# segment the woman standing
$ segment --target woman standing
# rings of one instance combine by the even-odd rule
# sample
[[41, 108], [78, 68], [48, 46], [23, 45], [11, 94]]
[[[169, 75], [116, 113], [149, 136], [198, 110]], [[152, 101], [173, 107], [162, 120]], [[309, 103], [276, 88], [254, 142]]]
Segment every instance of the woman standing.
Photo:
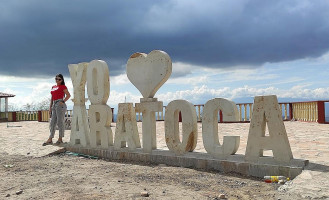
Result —
[[48, 140], [44, 143], [43, 142], [43, 146], [50, 144], [52, 144], [52, 138], [54, 137], [56, 124], [58, 125], [59, 131], [59, 137], [57, 142], [56, 143], [57, 145], [63, 143], [62, 139], [64, 136], [64, 126], [65, 114], [67, 107], [65, 103], [70, 97], [71, 96], [65, 85], [64, 78], [62, 74], [58, 74], [55, 78], [56, 83], [57, 84], [52, 87], [51, 92], [51, 100], [50, 104], [49, 113], [51, 114], [50, 129], [50, 135]]

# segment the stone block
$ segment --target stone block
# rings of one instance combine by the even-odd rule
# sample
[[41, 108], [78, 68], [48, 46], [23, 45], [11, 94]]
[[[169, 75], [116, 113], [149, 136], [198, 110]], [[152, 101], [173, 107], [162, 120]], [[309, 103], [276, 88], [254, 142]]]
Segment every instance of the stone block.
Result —
[[196, 161], [195, 168], [198, 169], [207, 169], [208, 167], [207, 168], [208, 162], [206, 160], [200, 159], [196, 159]]
[[290, 176], [290, 167], [286, 166], [278, 166], [278, 175], [280, 175], [288, 177]]
[[269, 165], [262, 165], [254, 164], [250, 164], [249, 167], [249, 175], [256, 177], [260, 177], [261, 178], [267, 175], [268, 175], [268, 170], [267, 172], [268, 166]]
[[288, 177], [291, 179], [293, 179], [298, 176], [298, 175], [302, 173], [303, 168], [299, 167], [290, 167], [289, 173], [290, 172]]
[[237, 171], [237, 167], [235, 162], [232, 162], [224, 160], [220, 162], [221, 164], [221, 165], [223, 172], [228, 173], [232, 172], [236, 172]]
[[241, 162], [237, 162], [236, 165], [236, 169], [235, 173], [236, 172], [243, 175], [249, 175], [249, 165], [250, 165], [249, 163]]

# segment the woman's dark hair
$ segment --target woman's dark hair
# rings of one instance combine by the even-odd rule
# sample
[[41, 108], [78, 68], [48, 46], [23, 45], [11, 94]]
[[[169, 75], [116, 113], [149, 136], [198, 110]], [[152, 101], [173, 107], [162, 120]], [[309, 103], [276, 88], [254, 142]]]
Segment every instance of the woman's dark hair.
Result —
[[56, 77], [58, 77], [62, 79], [61, 84], [61, 85], [65, 85], [65, 83], [64, 78], [62, 74], [57, 74]]

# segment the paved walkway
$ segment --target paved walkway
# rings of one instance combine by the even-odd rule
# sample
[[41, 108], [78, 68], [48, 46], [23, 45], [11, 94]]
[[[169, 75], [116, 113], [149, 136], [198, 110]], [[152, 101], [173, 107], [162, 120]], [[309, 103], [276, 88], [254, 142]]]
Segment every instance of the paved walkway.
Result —
[[[299, 195], [304, 198], [329, 198], [329, 124], [322, 124], [302, 122], [285, 122], [285, 124], [294, 158], [306, 159], [310, 161], [309, 165], [303, 173], [287, 184], [281, 187], [282, 195], [283, 200], [289, 195]], [[53, 146], [48, 146], [44, 147], [40, 145], [48, 138], [49, 134], [48, 123], [42, 122], [16, 122], [12, 123], [0, 123], [0, 151], [13, 155], [25, 155], [37, 157], [44, 156], [59, 149], [59, 147]], [[249, 123], [236, 123], [232, 124], [219, 124], [220, 135], [236, 135], [241, 137], [240, 146], [237, 153], [244, 155], [248, 136]], [[164, 131], [164, 122], [157, 122], [157, 145], [159, 149], [167, 149], [165, 142]], [[198, 138], [198, 143], [195, 151], [205, 152], [202, 142], [201, 127], [201, 122], [198, 126], [199, 133]], [[65, 131], [64, 143], [69, 141], [70, 131]], [[140, 133], [141, 131], [141, 123], [138, 123]], [[55, 137], [59, 136], [57, 131]], [[265, 154], [270, 155], [270, 151]], [[113, 127], [113, 133], [115, 128]]]

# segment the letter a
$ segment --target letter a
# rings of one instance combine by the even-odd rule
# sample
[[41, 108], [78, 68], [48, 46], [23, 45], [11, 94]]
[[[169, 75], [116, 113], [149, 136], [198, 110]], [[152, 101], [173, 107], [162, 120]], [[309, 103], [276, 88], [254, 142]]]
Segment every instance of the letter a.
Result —
[[70, 143], [73, 145], [80, 144], [85, 147], [88, 145], [89, 145], [89, 130], [87, 114], [85, 106], [80, 106], [74, 105], [73, 110], [73, 115], [71, 127]]
[[119, 103], [118, 108], [117, 122], [116, 126], [115, 137], [114, 146], [117, 150], [121, 148], [126, 147], [126, 143], [128, 143], [128, 147], [129, 149], [133, 149], [140, 148], [141, 146], [138, 131], [136, 119], [136, 115], [135, 110], [132, 103]]
[[[246, 161], [251, 161], [256, 162], [262, 159], [263, 154], [263, 150], [272, 150], [273, 152], [274, 161], [277, 163], [288, 163], [293, 157], [289, 142], [285, 128], [282, 118], [282, 113], [279, 107], [278, 101], [276, 95], [270, 96], [261, 96], [255, 97], [252, 118], [250, 125], [245, 157]], [[267, 123], [269, 134], [269, 136], [265, 136], [266, 123]]]
[[90, 104], [88, 113], [89, 117], [90, 131], [90, 146], [94, 148], [98, 147], [107, 148], [113, 145], [113, 136], [112, 131], [110, 126], [112, 121], [112, 112], [111, 108], [107, 105], [91, 105]]
[[78, 64], [72, 64], [68, 65], [71, 77], [74, 90], [74, 102], [72, 124], [71, 129], [70, 142], [72, 145], [76, 145], [80, 144], [85, 147], [85, 146], [89, 145], [89, 130], [87, 114], [85, 106], [85, 91], [86, 75], [87, 63], [80, 63]]

